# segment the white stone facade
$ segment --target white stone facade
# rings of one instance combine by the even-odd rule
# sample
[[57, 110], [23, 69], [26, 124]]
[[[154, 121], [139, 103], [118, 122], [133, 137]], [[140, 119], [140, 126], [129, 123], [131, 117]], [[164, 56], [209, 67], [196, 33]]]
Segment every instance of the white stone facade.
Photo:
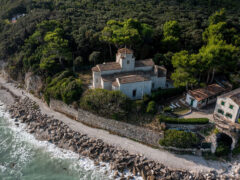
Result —
[[186, 99], [187, 105], [188, 103], [191, 107], [196, 108], [198, 107], [199, 102], [193, 97], [189, 94], [186, 95]]
[[238, 123], [239, 122], [240, 106], [240, 88], [235, 90], [218, 97], [215, 109], [214, 114], [215, 115], [219, 117], [223, 120], [225, 120], [230, 121], [234, 123]]
[[188, 105], [194, 108], [198, 109], [203, 107], [209, 104], [216, 102], [217, 96], [223, 93], [225, 90], [224, 88], [217, 84], [211, 84], [204, 88], [201, 88], [193, 90], [188, 91], [187, 95], [186, 96], [186, 100], [185, 100]]
[[105, 63], [103, 64], [99, 64], [92, 68], [93, 78], [92, 88], [100, 88], [110, 90], [119, 90], [125, 94], [132, 99], [140, 99], [146, 94], [151, 94], [151, 91], [160, 88], [166, 88], [166, 75], [167, 71], [164, 67], [160, 66], [156, 66], [152, 60], [153, 59], [142, 60], [136, 61], [133, 55], [133, 51], [125, 48], [119, 49], [116, 55], [116, 62]]

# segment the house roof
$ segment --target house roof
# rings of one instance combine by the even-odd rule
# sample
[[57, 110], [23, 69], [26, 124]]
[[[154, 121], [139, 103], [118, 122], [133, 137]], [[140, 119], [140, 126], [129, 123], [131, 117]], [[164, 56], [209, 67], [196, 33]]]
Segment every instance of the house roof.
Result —
[[133, 50], [126, 48], [122, 48], [117, 50], [119, 51], [116, 53], [122, 53], [129, 54], [133, 54]]
[[135, 61], [135, 67], [139, 67], [150, 66], [154, 66], [155, 64], [152, 59], [145, 59], [147, 60], [143, 60]]
[[149, 81], [150, 79], [144, 76], [140, 75], [127, 75], [129, 76], [124, 76], [117, 78], [119, 79], [119, 83], [122, 84], [133, 83], [138, 82]]
[[224, 94], [218, 97], [222, 98], [229, 98], [233, 100], [234, 102], [240, 106], [240, 88], [236, 89], [227, 93]]
[[240, 106], [240, 92], [230, 97], [234, 102]]
[[121, 69], [121, 65], [119, 63], [115, 62], [110, 62], [103, 64], [99, 64], [93, 68], [92, 67], [92, 71], [97, 71], [95, 72], [104, 71], [115, 70], [119, 70]]
[[205, 88], [201, 88], [194, 90], [192, 90], [188, 91], [188, 95], [189, 94], [198, 101], [200, 101], [208, 98], [212, 96], [218, 95], [220, 93], [224, 92], [225, 90], [224, 88], [217, 84], [213, 84], [211, 85], [210, 85]]

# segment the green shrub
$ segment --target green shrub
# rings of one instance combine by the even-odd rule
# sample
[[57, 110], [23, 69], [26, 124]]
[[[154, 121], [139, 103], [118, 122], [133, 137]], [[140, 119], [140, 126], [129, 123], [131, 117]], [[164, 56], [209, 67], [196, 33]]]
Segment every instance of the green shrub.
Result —
[[166, 112], [172, 112], [172, 111], [171, 107], [167, 106], [163, 108], [163, 111]]
[[219, 157], [222, 156], [227, 156], [230, 152], [230, 147], [225, 144], [221, 142], [220, 143], [219, 142], [215, 152], [215, 155]]
[[147, 113], [151, 114], [155, 114], [157, 111], [156, 107], [156, 103], [154, 101], [150, 101], [148, 104], [146, 111]]
[[158, 118], [159, 122], [161, 123], [161, 122], [177, 124], [179, 123], [180, 124], [205, 124], [209, 123], [209, 119], [207, 118], [190, 118], [186, 119], [182, 118], [176, 118], [163, 115], [159, 115]]
[[141, 113], [147, 111], [145, 110], [146, 108], [145, 104], [143, 100], [137, 100], [133, 102], [132, 107], [132, 108], [136, 110], [136, 112]]
[[199, 143], [200, 141], [198, 137], [194, 133], [190, 132], [181, 131], [170, 129], [171, 130], [166, 130], [164, 133], [164, 138], [159, 141], [159, 144], [163, 146], [170, 146], [180, 148], [191, 148], [196, 147]]
[[235, 155], [239, 155], [240, 153], [240, 141], [238, 141], [235, 147], [232, 152], [234, 156]]
[[218, 134], [219, 132], [219, 130], [220, 129], [216, 128], [213, 130], [214, 134]]
[[169, 89], [159, 89], [153, 92], [152, 91], [151, 98], [152, 100], [157, 101], [165, 100], [172, 97], [177, 96], [182, 94], [185, 90], [184, 88], [171, 88]]
[[117, 119], [125, 118], [131, 110], [132, 103], [128, 97], [119, 91], [111, 91], [103, 89], [90, 89], [85, 92], [80, 101], [80, 107], [84, 109], [98, 114], [102, 116], [110, 118]]
[[82, 94], [82, 84], [81, 80], [75, 77], [74, 76], [71, 72], [67, 71], [64, 71], [53, 79], [52, 80], [47, 86], [47, 87], [45, 90], [44, 97], [47, 103], [49, 103], [51, 97], [52, 98], [57, 99], [62, 101], [66, 103], [66, 104], [70, 104], [75, 101], [79, 100]]

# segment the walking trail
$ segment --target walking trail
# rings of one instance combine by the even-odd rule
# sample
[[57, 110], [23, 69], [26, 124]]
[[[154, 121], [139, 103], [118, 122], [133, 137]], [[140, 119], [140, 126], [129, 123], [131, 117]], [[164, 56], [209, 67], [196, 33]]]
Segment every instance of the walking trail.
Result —
[[[14, 94], [20, 97], [27, 96], [38, 104], [42, 112], [43, 113], [49, 115], [66, 123], [69, 127], [78, 132], [86, 134], [90, 137], [102, 139], [105, 142], [113, 145], [120, 148], [127, 150], [131, 153], [137, 154], [141, 154], [149, 159], [150, 159], [163, 164], [171, 169], [175, 169], [188, 170], [192, 172], [208, 172], [212, 170], [219, 171], [217, 172], [223, 173], [230, 165], [230, 163], [225, 163], [216, 161], [206, 160], [203, 157], [190, 155], [178, 155], [164, 150], [156, 149], [150, 147], [129, 139], [115, 135], [111, 134], [107, 131], [90, 127], [71, 119], [64, 115], [60, 113], [56, 112], [51, 109], [44, 103], [39, 99], [35, 97], [31, 94], [23, 90], [16, 87], [16, 84], [12, 83], [9, 83], [4, 79], [0, 75], [0, 85], [4, 86], [8, 89]], [[1, 92], [0, 96], [4, 96]]]

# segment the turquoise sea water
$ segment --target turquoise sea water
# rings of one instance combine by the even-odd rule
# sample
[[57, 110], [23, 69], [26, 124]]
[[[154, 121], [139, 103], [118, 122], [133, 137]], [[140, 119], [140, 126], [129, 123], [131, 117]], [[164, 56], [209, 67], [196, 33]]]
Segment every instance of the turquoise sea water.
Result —
[[34, 138], [34, 136], [28, 133], [24, 129], [24, 125], [16, 126], [14, 121], [9, 118], [8, 114], [3, 111], [1, 105], [0, 110], [0, 180], [80, 180], [105, 180], [110, 179], [109, 174], [105, 175], [109, 170], [108, 165], [101, 167], [95, 167], [93, 162], [86, 158], [80, 157], [76, 154], [69, 151], [63, 150], [54, 146], [54, 145], [47, 142], [39, 141]]

